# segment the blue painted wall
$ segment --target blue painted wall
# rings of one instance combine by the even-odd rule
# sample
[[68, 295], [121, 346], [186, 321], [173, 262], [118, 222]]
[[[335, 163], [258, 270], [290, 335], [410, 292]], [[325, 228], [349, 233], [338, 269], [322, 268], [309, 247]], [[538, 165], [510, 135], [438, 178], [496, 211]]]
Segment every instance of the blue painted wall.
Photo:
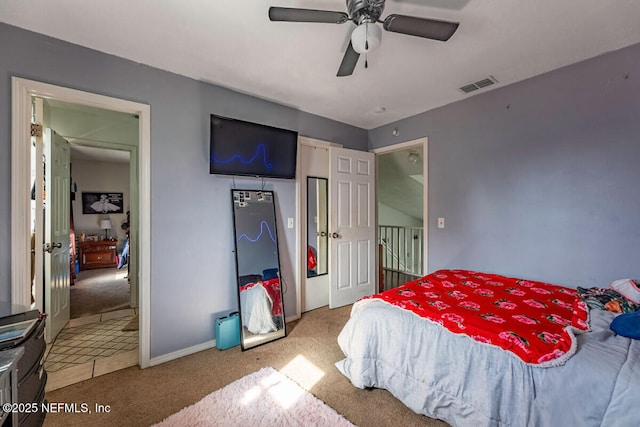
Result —
[[[367, 131], [219, 87], [190, 79], [0, 23], [0, 242], [10, 242], [11, 140], [11, 75], [149, 104], [151, 111], [151, 358], [203, 343], [214, 339], [214, 318], [237, 308], [237, 301], [233, 255], [233, 238], [230, 195], [230, 188], [261, 189], [261, 183], [254, 179], [213, 176], [208, 173], [209, 118], [212, 113], [294, 130], [305, 136], [338, 142], [349, 148], [367, 149]], [[283, 279], [288, 283], [285, 299], [286, 314], [295, 312], [295, 283], [293, 274], [295, 241], [295, 230], [285, 228], [286, 217], [295, 217], [295, 182], [286, 180], [266, 180], [265, 189], [275, 191]], [[0, 315], [9, 314], [11, 297], [10, 270], [11, 247], [4, 243], [0, 248]]]
[[[338, 142], [355, 149], [373, 148], [429, 136], [429, 268], [468, 268], [571, 285], [605, 285], [617, 278], [640, 277], [640, 167], [640, 44], [509, 86], [501, 88], [373, 130], [366, 131], [300, 111], [5, 25], [0, 23], [0, 241], [10, 242], [11, 124], [11, 75], [151, 104], [152, 269], [151, 274], [151, 356], [155, 357], [214, 339], [212, 319], [236, 306], [230, 188], [260, 189], [261, 183], [248, 178], [227, 178], [207, 174], [209, 114], [213, 113], [296, 130], [306, 136]], [[295, 233], [285, 226], [287, 217], [295, 217], [295, 183], [268, 179], [264, 189], [276, 191], [276, 207], [283, 278], [290, 278], [284, 304], [289, 315], [294, 308], [295, 288], [293, 277]], [[0, 316], [10, 312], [10, 247], [0, 245]], [[436, 229], [436, 217], [446, 217], [446, 229]], [[394, 127], [399, 127], [401, 139], [390, 135]]]
[[[442, 268], [465, 268], [548, 281], [571, 286], [605, 286], [619, 278], [640, 278], [640, 73], [640, 44], [501, 88], [369, 131], [370, 147], [374, 148], [427, 136], [429, 140], [429, 271]], [[437, 229], [437, 217], [446, 217], [446, 229]], [[391, 136], [395, 126], [402, 138]]]

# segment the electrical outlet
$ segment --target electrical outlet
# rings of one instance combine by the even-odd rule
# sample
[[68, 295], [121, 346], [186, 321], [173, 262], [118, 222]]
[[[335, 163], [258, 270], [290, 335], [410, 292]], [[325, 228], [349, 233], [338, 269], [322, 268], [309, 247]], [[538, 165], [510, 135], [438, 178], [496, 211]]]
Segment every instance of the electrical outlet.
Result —
[[444, 229], [445, 227], [445, 218], [439, 216], [437, 225], [439, 229]]

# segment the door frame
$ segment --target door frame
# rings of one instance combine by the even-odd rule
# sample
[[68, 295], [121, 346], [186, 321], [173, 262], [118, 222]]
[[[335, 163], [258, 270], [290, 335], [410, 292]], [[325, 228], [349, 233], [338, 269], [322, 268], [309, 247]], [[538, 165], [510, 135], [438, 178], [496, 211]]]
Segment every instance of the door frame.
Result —
[[138, 174], [138, 218], [133, 217], [132, 222], [137, 221], [139, 257], [138, 267], [140, 332], [139, 337], [139, 363], [142, 368], [150, 367], [150, 195], [150, 105], [54, 85], [12, 76], [12, 137], [11, 232], [11, 309], [13, 314], [31, 309], [31, 286], [24, 285], [31, 282], [30, 204], [29, 199], [31, 184], [30, 173], [31, 169], [30, 146], [31, 100], [34, 96], [137, 115], [139, 116]]
[[[407, 148], [422, 144], [423, 150], [422, 154], [423, 156], [423, 234], [424, 250], [423, 257], [424, 273], [429, 272], [428, 254], [429, 250], [428, 239], [429, 222], [428, 199], [428, 137], [423, 137], [412, 140], [371, 150], [376, 156], [380, 154], [385, 154], [396, 151], [407, 149]], [[377, 233], [378, 223], [377, 206], [378, 208], [377, 197], [378, 186], [377, 183], [377, 174], [376, 179], [376, 238], [379, 239]]]

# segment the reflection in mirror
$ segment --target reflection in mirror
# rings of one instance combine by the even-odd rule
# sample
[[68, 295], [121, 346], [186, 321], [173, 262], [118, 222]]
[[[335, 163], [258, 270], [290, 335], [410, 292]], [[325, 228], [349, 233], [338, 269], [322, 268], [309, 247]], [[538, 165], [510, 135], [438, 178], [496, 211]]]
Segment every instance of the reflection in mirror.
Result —
[[274, 195], [272, 191], [232, 190], [236, 267], [238, 283], [239, 308], [241, 323], [241, 346], [243, 351], [248, 349], [285, 336], [285, 329], [283, 299], [280, 277], [280, 270], [275, 215]]
[[328, 240], [328, 225], [327, 198], [328, 180], [325, 178], [311, 177], [307, 177], [307, 278], [327, 274]]

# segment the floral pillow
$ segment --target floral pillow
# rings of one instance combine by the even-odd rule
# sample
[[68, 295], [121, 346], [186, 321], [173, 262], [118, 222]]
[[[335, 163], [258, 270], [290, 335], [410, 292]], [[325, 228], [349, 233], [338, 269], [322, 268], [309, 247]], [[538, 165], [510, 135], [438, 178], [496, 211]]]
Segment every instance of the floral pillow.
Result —
[[612, 282], [609, 288], [615, 290], [629, 300], [634, 302], [640, 305], [640, 282], [632, 279], [620, 279]]

